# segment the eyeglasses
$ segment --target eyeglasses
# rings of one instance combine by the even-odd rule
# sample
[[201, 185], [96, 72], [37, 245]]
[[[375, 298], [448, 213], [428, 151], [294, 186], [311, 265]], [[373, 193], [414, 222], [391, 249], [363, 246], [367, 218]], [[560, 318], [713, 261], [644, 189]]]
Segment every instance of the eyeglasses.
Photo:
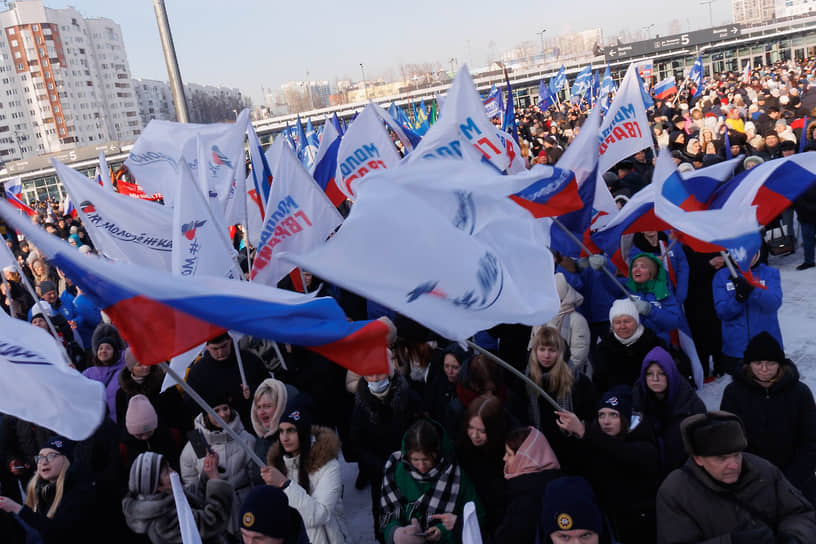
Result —
[[52, 462], [55, 458], [62, 455], [61, 453], [53, 452], [44, 455], [37, 455], [33, 457], [36, 464], [42, 461]]

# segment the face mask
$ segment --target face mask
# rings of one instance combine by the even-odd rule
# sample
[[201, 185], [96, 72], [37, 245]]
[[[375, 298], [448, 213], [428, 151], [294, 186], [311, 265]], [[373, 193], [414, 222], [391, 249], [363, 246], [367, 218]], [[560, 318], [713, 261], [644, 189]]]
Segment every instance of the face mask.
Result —
[[367, 386], [371, 393], [376, 394], [380, 394], [386, 391], [390, 383], [389, 377], [387, 377], [381, 380], [372, 382], [367, 382]]

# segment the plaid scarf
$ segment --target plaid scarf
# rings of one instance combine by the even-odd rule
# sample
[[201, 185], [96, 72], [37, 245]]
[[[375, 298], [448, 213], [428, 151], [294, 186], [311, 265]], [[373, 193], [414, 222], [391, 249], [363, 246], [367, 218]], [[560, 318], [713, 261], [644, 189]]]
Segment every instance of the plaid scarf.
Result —
[[[454, 512], [461, 484], [461, 471], [458, 465], [442, 457], [435, 467], [423, 474], [416, 470], [400, 452], [394, 452], [389, 458], [385, 466], [381, 503], [383, 515], [381, 526], [383, 527], [393, 519], [400, 519], [400, 512], [403, 507], [410, 507], [408, 519], [416, 517], [424, 528], [427, 524], [427, 515]], [[434, 486], [413, 502], [409, 502], [402, 494], [397, 483], [397, 470], [404, 470], [416, 481], [422, 483], [430, 483]]]

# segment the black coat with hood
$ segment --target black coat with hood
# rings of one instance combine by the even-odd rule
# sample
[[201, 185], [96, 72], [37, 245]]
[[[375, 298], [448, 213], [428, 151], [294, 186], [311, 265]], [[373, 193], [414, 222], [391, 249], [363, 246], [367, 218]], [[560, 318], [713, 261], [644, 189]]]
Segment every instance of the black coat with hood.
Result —
[[780, 365], [778, 379], [767, 389], [755, 381], [750, 372], [750, 365], [746, 365], [733, 375], [733, 381], [725, 389], [721, 403], [721, 410], [734, 413], [742, 419], [748, 442], [747, 451], [765, 458], [778, 467], [793, 484], [803, 491], [810, 500], [816, 499], [816, 414], [816, 407], [812, 393], [807, 385], [801, 381], [797, 366], [788, 359]]
[[656, 347], [666, 347], [664, 341], [660, 338], [650, 329], [644, 326], [643, 334], [632, 344], [626, 345], [617, 339], [611, 330], [603, 336], [597, 347], [597, 360], [594, 367], [593, 383], [597, 391], [604, 392], [617, 385], [623, 385], [632, 386], [639, 378], [642, 364], [646, 354]]

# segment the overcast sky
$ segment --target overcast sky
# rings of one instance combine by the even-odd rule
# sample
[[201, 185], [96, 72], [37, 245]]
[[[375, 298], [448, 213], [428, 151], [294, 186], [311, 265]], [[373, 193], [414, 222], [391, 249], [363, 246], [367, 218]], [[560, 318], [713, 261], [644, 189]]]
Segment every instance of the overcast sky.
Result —
[[[489, 49], [499, 53], [529, 40], [540, 44], [538, 32], [546, 28], [545, 38], [601, 26], [606, 41], [624, 29], [634, 32], [653, 23], [652, 34], [668, 34], [670, 21], [678, 19], [682, 31], [709, 27], [709, 5], [694, 1], [587, 0], [582, 2], [539, 0], [531, 2], [504, 2], [492, 0], [384, 2], [376, 0], [325, 1], [253, 0], [165, 0], [184, 82], [238, 87], [258, 105], [261, 101], [261, 88], [278, 88], [284, 82], [309, 78], [319, 80], [360, 79], [360, 63], [364, 64], [366, 78], [398, 77], [400, 64], [436, 62], [449, 69], [451, 57], [478, 67], [486, 64]], [[47, 7], [62, 8], [72, 4], [84, 17], [109, 17], [121, 25], [133, 77], [168, 80], [159, 40], [152, 0], [113, 1], [109, 0], [44, 0]], [[732, 21], [730, 1], [713, 0], [711, 7], [715, 26]]]

